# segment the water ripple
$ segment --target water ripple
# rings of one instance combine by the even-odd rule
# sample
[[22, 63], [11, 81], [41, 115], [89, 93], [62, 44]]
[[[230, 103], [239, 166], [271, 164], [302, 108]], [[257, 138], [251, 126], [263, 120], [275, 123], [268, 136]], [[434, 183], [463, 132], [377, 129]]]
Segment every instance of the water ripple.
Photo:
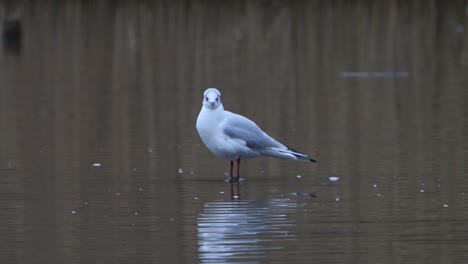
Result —
[[[199, 246], [199, 258], [204, 263], [216, 262], [217, 263], [242, 261], [244, 263], [258, 263], [255, 261], [266, 257], [268, 252], [280, 250], [284, 248], [285, 240], [296, 240], [295, 227], [295, 221], [288, 219], [288, 215], [297, 211], [302, 205], [298, 204], [290, 199], [275, 199], [264, 201], [227, 201], [209, 202], [204, 205], [204, 209], [197, 219]], [[277, 241], [282, 243], [274, 243]]]

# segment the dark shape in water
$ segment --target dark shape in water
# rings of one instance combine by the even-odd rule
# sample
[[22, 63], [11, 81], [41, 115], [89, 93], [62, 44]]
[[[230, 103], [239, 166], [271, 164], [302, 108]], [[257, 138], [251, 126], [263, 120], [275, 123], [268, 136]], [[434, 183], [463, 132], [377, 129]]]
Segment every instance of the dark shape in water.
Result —
[[2, 37], [3, 47], [5, 51], [11, 53], [18, 56], [21, 51], [21, 41], [22, 35], [21, 22], [17, 19], [8, 19], [3, 21], [3, 26]]

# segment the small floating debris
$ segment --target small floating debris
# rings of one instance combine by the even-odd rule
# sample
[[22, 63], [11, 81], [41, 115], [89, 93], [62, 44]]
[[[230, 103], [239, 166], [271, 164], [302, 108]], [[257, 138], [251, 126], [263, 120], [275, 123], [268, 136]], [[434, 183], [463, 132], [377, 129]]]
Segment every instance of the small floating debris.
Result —
[[74, 211], [71, 211], [72, 214], [76, 214], [76, 211], [72, 210]]
[[419, 191], [422, 193], [425, 191], [422, 189]]
[[134, 215], [137, 216], [138, 214], [138, 212], [134, 212]]
[[88, 205], [88, 202], [86, 201], [83, 203], [86, 205]]
[[102, 167], [102, 164], [100, 163], [93, 163], [92, 166], [95, 167]]
[[182, 174], [183, 173], [183, 169], [179, 168], [178, 171], [179, 174]]
[[194, 197], [194, 200], [198, 200], [198, 197]]
[[303, 177], [300, 175], [296, 175], [296, 179], [299, 180]]
[[143, 192], [143, 188], [139, 188], [140, 193], [142, 190]]
[[333, 176], [328, 178], [330, 179], [329, 180], [333, 182], [335, 182], [339, 180], [341, 178]]
[[376, 188], [377, 188], [377, 184], [374, 184], [373, 187]]
[[334, 201], [339, 202], [340, 200], [340, 198], [338, 197], [334, 199], [336, 200]]
[[218, 193], [223, 194], [224, 194], [224, 191], [221, 191]]
[[443, 207], [446, 208], [448, 207], [448, 204], [444, 204]]
[[237, 195], [233, 195], [232, 198], [233, 199], [238, 199], [241, 197]]
[[117, 192], [116, 195], [119, 196], [120, 194], [120, 192]]

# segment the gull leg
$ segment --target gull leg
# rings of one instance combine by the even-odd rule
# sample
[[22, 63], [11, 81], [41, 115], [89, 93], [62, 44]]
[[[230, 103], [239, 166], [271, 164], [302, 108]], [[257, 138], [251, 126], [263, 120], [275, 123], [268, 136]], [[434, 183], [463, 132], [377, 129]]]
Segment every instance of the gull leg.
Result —
[[[233, 169], [234, 161], [231, 160], [230, 163], [230, 184], [231, 198], [232, 200], [239, 199], [240, 199], [240, 181], [239, 174], [240, 162], [240, 158], [239, 158], [235, 161], [237, 161], [237, 177], [233, 177]], [[236, 185], [236, 191], [235, 193], [234, 185]]]

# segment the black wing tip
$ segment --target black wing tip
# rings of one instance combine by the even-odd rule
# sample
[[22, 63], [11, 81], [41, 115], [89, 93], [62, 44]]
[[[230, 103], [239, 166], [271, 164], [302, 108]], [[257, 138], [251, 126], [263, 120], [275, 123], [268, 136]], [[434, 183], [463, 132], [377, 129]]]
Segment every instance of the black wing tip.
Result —
[[[308, 158], [310, 162], [317, 162], [317, 161], [309, 157], [305, 154], [301, 152], [287, 146], [286, 146], [288, 150], [295, 152], [299, 154], [304, 155], [304, 157], [302, 158]], [[305, 159], [301, 159], [303, 160]]]

